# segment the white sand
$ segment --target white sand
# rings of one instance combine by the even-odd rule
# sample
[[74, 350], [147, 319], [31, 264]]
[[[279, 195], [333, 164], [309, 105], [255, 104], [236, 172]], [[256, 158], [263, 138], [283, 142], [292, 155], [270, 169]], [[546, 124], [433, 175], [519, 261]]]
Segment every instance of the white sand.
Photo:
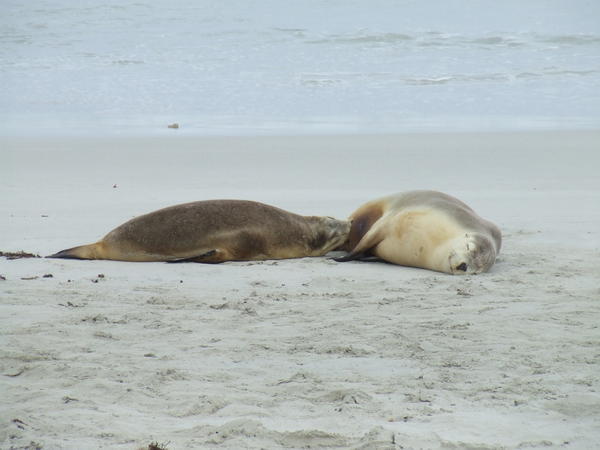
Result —
[[0, 362], [0, 448], [139, 448], [153, 441], [170, 442], [169, 449], [194, 448], [538, 448], [550, 446], [580, 449], [597, 447], [600, 434], [600, 132], [260, 138], [191, 138], [174, 131], [172, 136], [155, 139], [3, 139], [0, 170], [0, 251], [28, 250], [45, 255], [74, 245], [92, 242], [126, 219], [172, 204], [211, 198], [242, 198], [266, 202], [299, 213], [345, 217], [364, 201], [399, 191], [422, 188], [437, 189], [459, 197], [504, 230], [502, 255], [489, 274], [461, 277], [379, 263], [336, 263], [326, 258], [214, 265], [32, 259], [10, 261], [0, 258]]

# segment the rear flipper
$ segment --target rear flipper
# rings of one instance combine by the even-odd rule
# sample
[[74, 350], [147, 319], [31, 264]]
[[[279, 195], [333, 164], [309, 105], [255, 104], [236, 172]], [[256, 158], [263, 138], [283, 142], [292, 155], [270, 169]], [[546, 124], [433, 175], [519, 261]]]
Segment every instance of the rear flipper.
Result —
[[360, 240], [357, 245], [353, 248], [349, 254], [338, 258], [332, 258], [338, 262], [346, 262], [356, 260], [363, 260], [372, 258], [373, 256], [371, 252], [385, 237], [385, 231], [384, 226], [382, 226], [383, 221], [379, 222], [376, 222]]
[[76, 259], [102, 259], [99, 255], [99, 246], [98, 242], [93, 244], [79, 246], [63, 250], [51, 255], [46, 256], [46, 258]]
[[209, 263], [216, 264], [224, 262], [230, 260], [230, 259], [225, 258], [225, 252], [218, 249], [213, 249], [199, 255], [183, 258], [168, 260], [167, 263], [186, 263], [190, 262], [203, 263]]

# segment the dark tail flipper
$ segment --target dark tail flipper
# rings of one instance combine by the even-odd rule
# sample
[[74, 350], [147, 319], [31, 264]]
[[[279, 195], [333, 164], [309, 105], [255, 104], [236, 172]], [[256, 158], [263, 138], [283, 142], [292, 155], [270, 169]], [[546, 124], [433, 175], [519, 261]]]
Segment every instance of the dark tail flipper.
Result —
[[79, 246], [63, 250], [51, 255], [46, 256], [46, 258], [75, 259], [99, 259], [97, 256], [97, 251], [98, 243], [80, 246]]

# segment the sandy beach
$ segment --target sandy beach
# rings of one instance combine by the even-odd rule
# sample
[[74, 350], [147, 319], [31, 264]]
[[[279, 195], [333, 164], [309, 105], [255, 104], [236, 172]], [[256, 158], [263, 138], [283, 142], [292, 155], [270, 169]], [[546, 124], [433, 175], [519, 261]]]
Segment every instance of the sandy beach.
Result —
[[435, 449], [595, 448], [600, 439], [600, 131], [264, 137], [192, 137], [176, 129], [157, 137], [1, 138], [0, 252], [25, 251], [43, 255], [96, 240], [127, 219], [170, 205], [203, 199], [234, 198], [260, 201], [301, 214], [346, 217], [363, 202], [396, 192], [415, 189], [436, 189], [458, 197], [503, 230], [503, 248], [490, 273], [463, 277], [375, 262], [336, 263], [328, 257], [213, 265], [0, 258], [0, 447], [8, 449], [140, 449], [159, 441], [172, 450], [187, 448], [252, 449], [290, 448]]

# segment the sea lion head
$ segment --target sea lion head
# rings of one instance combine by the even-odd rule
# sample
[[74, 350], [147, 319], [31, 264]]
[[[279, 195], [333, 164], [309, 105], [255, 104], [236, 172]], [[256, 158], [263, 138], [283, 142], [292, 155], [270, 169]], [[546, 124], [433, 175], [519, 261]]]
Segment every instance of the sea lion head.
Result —
[[318, 249], [322, 250], [323, 254], [336, 249], [346, 243], [350, 231], [351, 223], [348, 221], [335, 219], [335, 218], [324, 216], [311, 216], [309, 221], [314, 236], [310, 243], [312, 248], [316, 250]]
[[491, 239], [483, 235], [476, 233], [467, 233], [453, 246], [454, 250], [450, 254], [448, 261], [451, 274], [475, 274], [487, 271], [494, 263], [496, 259], [496, 248]]

